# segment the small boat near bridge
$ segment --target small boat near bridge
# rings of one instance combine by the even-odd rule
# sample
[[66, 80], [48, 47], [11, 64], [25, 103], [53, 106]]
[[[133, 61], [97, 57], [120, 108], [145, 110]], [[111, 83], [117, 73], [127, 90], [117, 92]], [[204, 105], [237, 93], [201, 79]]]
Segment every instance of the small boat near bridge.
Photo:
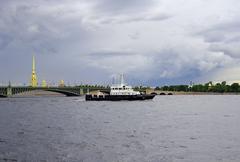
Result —
[[110, 92], [104, 92], [98, 91], [94, 93], [90, 93], [85, 96], [86, 101], [114, 101], [127, 100], [131, 101], [136, 100], [146, 100], [153, 99], [155, 96], [155, 94], [147, 94], [136, 91], [131, 87], [133, 86], [126, 85], [123, 81], [123, 75], [121, 75], [121, 80], [120, 84], [115, 84], [110, 87]]

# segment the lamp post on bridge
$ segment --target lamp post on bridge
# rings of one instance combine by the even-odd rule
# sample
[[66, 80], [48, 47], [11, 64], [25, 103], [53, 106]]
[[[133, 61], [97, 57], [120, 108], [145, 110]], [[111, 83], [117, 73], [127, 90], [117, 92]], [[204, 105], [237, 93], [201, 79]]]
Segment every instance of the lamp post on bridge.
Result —
[[10, 80], [7, 88], [7, 96], [11, 96], [12, 94], [12, 90], [11, 83]]

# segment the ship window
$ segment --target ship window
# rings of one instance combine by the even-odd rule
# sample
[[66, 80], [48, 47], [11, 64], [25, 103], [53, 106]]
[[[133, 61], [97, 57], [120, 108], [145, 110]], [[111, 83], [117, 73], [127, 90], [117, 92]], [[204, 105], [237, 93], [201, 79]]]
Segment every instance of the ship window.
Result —
[[122, 88], [119, 88], [119, 90], [122, 90]]

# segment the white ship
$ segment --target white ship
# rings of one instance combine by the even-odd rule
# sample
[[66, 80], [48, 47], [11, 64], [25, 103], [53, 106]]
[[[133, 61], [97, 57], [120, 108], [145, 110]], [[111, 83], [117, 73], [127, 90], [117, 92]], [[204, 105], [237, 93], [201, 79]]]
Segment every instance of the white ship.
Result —
[[86, 100], [89, 101], [93, 100], [94, 101], [111, 101], [128, 100], [141, 100], [152, 99], [156, 96], [153, 94], [143, 94], [138, 91], [132, 90], [134, 89], [130, 86], [124, 83], [124, 79], [122, 73], [120, 76], [120, 83], [114, 84], [110, 87], [110, 92], [109, 94], [100, 92], [96, 94], [87, 94], [86, 96]]

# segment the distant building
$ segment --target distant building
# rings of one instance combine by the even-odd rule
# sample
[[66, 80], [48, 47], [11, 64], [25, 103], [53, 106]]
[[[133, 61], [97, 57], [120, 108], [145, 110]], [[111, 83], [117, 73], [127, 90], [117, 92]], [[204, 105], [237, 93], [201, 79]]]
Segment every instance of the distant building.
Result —
[[65, 85], [64, 80], [60, 80], [59, 85], [59, 87], [65, 87]]
[[42, 87], [44, 88], [48, 87], [47, 86], [46, 80], [42, 80]]

